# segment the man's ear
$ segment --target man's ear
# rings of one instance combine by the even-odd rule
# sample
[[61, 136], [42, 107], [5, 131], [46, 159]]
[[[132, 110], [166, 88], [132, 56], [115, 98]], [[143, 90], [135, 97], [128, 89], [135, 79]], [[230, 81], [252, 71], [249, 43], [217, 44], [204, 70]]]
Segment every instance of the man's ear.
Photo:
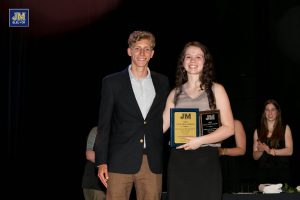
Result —
[[127, 50], [127, 54], [130, 56], [132, 56], [131, 48], [128, 47]]

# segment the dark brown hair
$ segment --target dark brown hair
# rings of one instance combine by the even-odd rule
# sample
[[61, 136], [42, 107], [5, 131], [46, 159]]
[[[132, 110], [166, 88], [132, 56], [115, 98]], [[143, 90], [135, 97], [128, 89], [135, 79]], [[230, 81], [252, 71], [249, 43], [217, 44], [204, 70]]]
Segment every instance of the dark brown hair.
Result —
[[215, 78], [214, 69], [214, 65], [212, 57], [207, 47], [201, 43], [197, 41], [191, 41], [193, 42], [188, 42], [184, 47], [179, 57], [178, 62], [176, 74], [175, 91], [176, 91], [174, 99], [174, 103], [176, 104], [178, 97], [182, 91], [182, 85], [187, 82], [187, 73], [183, 65], [187, 48], [191, 46], [199, 47], [203, 52], [204, 54], [204, 64], [202, 72], [199, 76], [199, 79], [201, 83], [200, 86], [201, 89], [204, 89], [207, 94], [209, 103], [210, 109], [216, 109], [215, 97], [212, 90], [212, 85]]
[[261, 116], [260, 127], [258, 130], [258, 138], [261, 142], [265, 142], [266, 143], [268, 139], [268, 137], [267, 137], [269, 132], [268, 127], [267, 120], [265, 112], [266, 106], [269, 104], [273, 104], [275, 107], [277, 111], [277, 115], [275, 121], [273, 130], [271, 138], [269, 138], [271, 147], [274, 148], [278, 147], [280, 141], [284, 140], [284, 136], [285, 126], [283, 126], [281, 112], [280, 106], [277, 101], [276, 101], [273, 99], [268, 99], [264, 104], [264, 109]]

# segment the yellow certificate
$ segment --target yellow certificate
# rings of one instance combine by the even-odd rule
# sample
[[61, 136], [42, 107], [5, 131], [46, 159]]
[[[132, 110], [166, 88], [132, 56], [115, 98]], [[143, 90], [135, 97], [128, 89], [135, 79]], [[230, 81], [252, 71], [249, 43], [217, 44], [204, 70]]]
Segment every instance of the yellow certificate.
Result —
[[171, 147], [175, 147], [185, 143], [188, 141], [184, 138], [187, 137], [195, 137], [199, 136], [199, 110], [196, 108], [172, 108], [170, 112], [170, 121], [171, 119], [170, 128], [170, 145]]

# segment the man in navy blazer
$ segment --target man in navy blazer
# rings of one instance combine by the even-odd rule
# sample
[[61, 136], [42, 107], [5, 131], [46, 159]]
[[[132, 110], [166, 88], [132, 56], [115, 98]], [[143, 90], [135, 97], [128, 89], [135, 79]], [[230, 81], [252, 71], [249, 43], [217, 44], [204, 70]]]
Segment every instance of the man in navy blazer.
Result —
[[101, 181], [107, 188], [107, 199], [118, 200], [125, 200], [129, 199], [131, 190], [134, 184], [137, 199], [150, 200], [159, 200], [161, 196], [162, 186], [163, 152], [163, 121], [162, 116], [169, 90], [169, 82], [167, 77], [163, 75], [149, 70], [148, 63], [154, 54], [155, 38], [152, 33], [145, 31], [134, 31], [129, 35], [127, 52], [131, 59], [131, 63], [128, 68], [120, 72], [106, 76], [102, 81], [101, 100], [98, 127], [98, 132], [95, 144], [96, 164], [98, 167], [98, 175]]

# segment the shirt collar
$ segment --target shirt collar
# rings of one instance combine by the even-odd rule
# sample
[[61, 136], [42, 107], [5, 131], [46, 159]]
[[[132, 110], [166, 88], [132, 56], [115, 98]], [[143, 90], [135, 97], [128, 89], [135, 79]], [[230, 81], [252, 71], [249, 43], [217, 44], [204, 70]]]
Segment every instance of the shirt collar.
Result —
[[[132, 65], [129, 65], [128, 70], [130, 78], [131, 79], [137, 80], [131, 71]], [[140, 80], [144, 80], [149, 79], [151, 78], [151, 74], [149, 73], [151, 73], [148, 67], [147, 68], [147, 72], [148, 72], [146, 77], [145, 77]]]

